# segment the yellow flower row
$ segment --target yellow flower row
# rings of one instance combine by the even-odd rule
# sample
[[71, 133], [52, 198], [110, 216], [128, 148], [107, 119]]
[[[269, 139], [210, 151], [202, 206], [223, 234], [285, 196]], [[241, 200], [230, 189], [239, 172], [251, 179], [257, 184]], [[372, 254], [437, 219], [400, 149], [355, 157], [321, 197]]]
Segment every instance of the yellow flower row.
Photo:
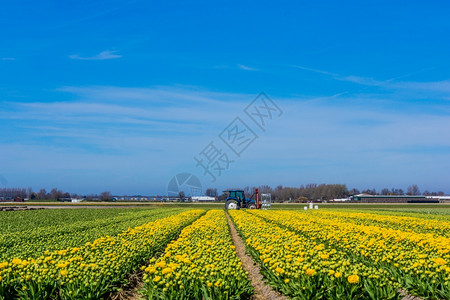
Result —
[[371, 213], [346, 210], [348, 211], [337, 211], [320, 210], [310, 212], [323, 218], [356, 223], [358, 224], [371, 225], [393, 229], [399, 229], [406, 232], [429, 233], [433, 234], [435, 236], [442, 236], [450, 238], [450, 221], [435, 219], [423, 215], [423, 217], [416, 217], [401, 215], [392, 215], [379, 212], [373, 212]]
[[[383, 299], [395, 299], [398, 295], [396, 283], [392, 281], [388, 273], [347, 254], [341, 250], [326, 246], [322, 243], [307, 239], [288, 229], [279, 226], [255, 215], [244, 211], [229, 211], [238, 229], [243, 236], [252, 255], [261, 264], [265, 277], [284, 294], [301, 299], [334, 299], [367, 297], [368, 293], [365, 286], [376, 291]], [[268, 211], [267, 215], [275, 212]]]
[[[130, 228], [173, 214], [179, 213], [183, 211], [182, 209], [161, 209], [160, 208], [143, 210], [137, 209], [133, 209], [120, 213], [121, 210], [113, 209], [117, 213], [114, 215], [107, 211], [103, 216], [102, 212], [97, 214], [97, 219], [84, 219], [84, 212], [88, 217], [92, 217], [92, 212], [81, 209], [73, 210], [72, 214], [79, 217], [80, 219], [62, 224], [57, 221], [53, 224], [53, 217], [68, 217], [68, 214], [54, 214], [53, 210], [37, 211], [27, 211], [30, 213], [39, 212], [38, 216], [31, 214], [29, 218], [35, 218], [40, 217], [42, 226], [32, 226], [21, 231], [0, 232], [0, 261], [15, 257], [23, 259], [33, 258], [37, 258], [45, 251], [53, 251], [78, 246], [106, 235], [116, 235]], [[21, 228], [21, 223], [16, 225]], [[1, 219], [0, 227], [3, 223]]]
[[[271, 212], [257, 211], [256, 215], [275, 221], [304, 235], [309, 239], [316, 239], [321, 242], [337, 246], [355, 254], [366, 257], [376, 262], [396, 263], [404, 270], [420, 265], [434, 272], [448, 272], [447, 268], [443, 266], [442, 261], [450, 261], [450, 238], [408, 231], [404, 231], [370, 225], [364, 225], [364, 219], [357, 223], [350, 222], [343, 218], [330, 218], [331, 212], [306, 214], [292, 211], [286, 212]], [[436, 263], [437, 258], [440, 263]]]
[[210, 210], [202, 217], [189, 226], [183, 229], [179, 238], [168, 245], [163, 256], [157, 259], [151, 259], [149, 265], [141, 268], [144, 270], [145, 292], [148, 298], [175, 299], [237, 299], [247, 297], [251, 291], [250, 285], [246, 273], [243, 269], [240, 261], [236, 254], [229, 231], [225, 214], [223, 210]]
[[[340, 252], [342, 257], [350, 257], [354, 261], [360, 261], [367, 266], [371, 266], [390, 275], [385, 275], [392, 281], [400, 282], [403, 288], [419, 296], [439, 298], [442, 293], [449, 289], [450, 275], [450, 239], [428, 233], [420, 233], [370, 225], [364, 225], [367, 221], [363, 219], [353, 222], [340, 213], [330, 212], [317, 212], [309, 213], [289, 211], [273, 211], [269, 213], [264, 211], [254, 211], [252, 214], [274, 222], [295, 232], [300, 237], [318, 245], [314, 250], [321, 253]], [[435, 293], [426, 291], [428, 285], [437, 291]], [[366, 270], [363, 274], [374, 277], [374, 273]]]
[[47, 251], [41, 256], [37, 258], [23, 259], [15, 258], [1, 263], [0, 274], [1, 278], [0, 285], [0, 297], [15, 295], [24, 298], [48, 298], [57, 293], [61, 298], [74, 299], [97, 299], [110, 290], [113, 285], [123, 280], [126, 274], [136, 269], [140, 264], [151, 256], [179, 233], [181, 229], [204, 213], [204, 210], [192, 210], [157, 220], [128, 230], [115, 236], [106, 236], [87, 243], [83, 246], [56, 251]]

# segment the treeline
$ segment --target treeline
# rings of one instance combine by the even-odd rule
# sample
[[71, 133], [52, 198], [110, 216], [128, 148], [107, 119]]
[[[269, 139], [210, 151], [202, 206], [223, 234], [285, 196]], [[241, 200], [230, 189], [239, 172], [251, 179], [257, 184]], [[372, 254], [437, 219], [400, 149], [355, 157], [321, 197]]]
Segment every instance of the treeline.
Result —
[[0, 198], [8, 199], [12, 199], [16, 197], [25, 198], [26, 198], [31, 189], [32, 188], [0, 188]]
[[39, 192], [34, 192], [32, 188], [0, 188], [0, 199], [13, 199], [19, 197], [23, 199], [27, 198], [31, 200], [41, 200], [52, 199], [56, 200], [64, 198], [75, 198], [79, 196], [76, 194], [71, 194], [67, 192], [64, 192], [56, 188], [54, 188], [49, 192], [46, 191], [46, 189], [40, 189]]
[[[272, 201], [277, 202], [289, 201], [296, 202], [304, 202], [314, 200], [326, 200], [338, 198], [347, 198], [350, 194], [345, 184], [320, 184], [310, 183], [312, 184], [302, 185], [299, 187], [284, 187], [280, 185], [275, 188], [265, 185], [258, 187], [260, 194], [265, 193], [271, 193]], [[250, 190], [254, 191], [255, 187]]]
[[[378, 195], [415, 195], [436, 196], [441, 196], [445, 194], [441, 191], [437, 192], [431, 192], [427, 190], [421, 193], [419, 187], [415, 184], [408, 186], [406, 192], [400, 188], [384, 188], [377, 191], [376, 189], [367, 189], [361, 190], [354, 188], [348, 189], [345, 184], [321, 184], [312, 183], [298, 187], [284, 187], [280, 185], [274, 188], [267, 185], [263, 185], [258, 187], [245, 187], [244, 190], [247, 197], [253, 197], [256, 188], [258, 188], [260, 194], [265, 193], [271, 193], [272, 201], [277, 202], [283, 202], [285, 201], [300, 202], [312, 201], [321, 200], [319, 201], [343, 198], [347, 198], [350, 196], [361, 194]], [[219, 200], [224, 200], [226, 197], [226, 193], [219, 196]], [[209, 189], [206, 191], [213, 190], [217, 190], [215, 189]]]
[[[409, 185], [405, 192], [402, 188], [384, 188], [377, 191], [376, 189], [369, 189], [359, 190], [355, 188], [348, 190], [345, 184], [321, 184], [312, 183], [298, 187], [283, 187], [281, 184], [274, 188], [267, 185], [263, 185], [258, 187], [245, 187], [244, 190], [247, 197], [253, 197], [256, 188], [258, 188], [260, 193], [270, 193], [274, 202], [282, 202], [286, 201], [301, 202], [320, 200], [328, 200], [342, 198], [346, 198], [353, 195], [363, 194], [376, 195], [413, 195], [436, 196], [443, 196], [444, 192], [440, 191], [436, 192], [432, 192], [425, 190], [422, 194], [417, 184]], [[105, 191], [99, 195], [93, 194], [82, 196], [74, 193], [70, 193], [54, 188], [48, 192], [44, 189], [40, 189], [39, 192], [35, 192], [30, 188], [0, 188], [0, 200], [11, 200], [18, 196], [23, 199], [27, 198], [31, 200], [60, 200], [66, 198], [82, 198], [93, 201], [110, 201], [113, 197], [109, 191]], [[217, 197], [219, 201], [226, 200], [227, 194], [218, 195], [216, 188], [207, 188], [206, 195], [213, 197]]]
[[24, 199], [35, 200], [59, 200], [71, 198], [82, 198], [87, 200], [100, 201], [108, 201], [113, 198], [110, 192], [108, 191], [103, 192], [99, 195], [95, 194], [91, 194], [86, 196], [79, 195], [74, 193], [65, 192], [56, 188], [51, 189], [48, 193], [46, 189], [40, 189], [39, 192], [34, 192], [32, 188], [0, 188], [0, 200], [12, 200], [17, 197]]

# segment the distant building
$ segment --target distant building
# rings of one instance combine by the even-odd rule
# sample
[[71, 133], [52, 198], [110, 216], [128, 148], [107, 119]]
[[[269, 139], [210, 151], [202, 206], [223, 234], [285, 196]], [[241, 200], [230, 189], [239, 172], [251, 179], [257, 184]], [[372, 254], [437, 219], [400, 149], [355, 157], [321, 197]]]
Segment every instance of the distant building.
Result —
[[215, 197], [203, 196], [193, 196], [192, 198], [192, 202], [213, 202], [217, 199]]
[[427, 196], [426, 198], [428, 199], [437, 200], [441, 203], [449, 203], [450, 201], [450, 196]]
[[350, 196], [349, 198], [337, 198], [330, 200], [333, 202], [344, 202], [349, 201], [351, 200]]
[[114, 201], [147, 201], [145, 202], [154, 201], [159, 202], [164, 201], [162, 202], [169, 201], [178, 201], [182, 200], [178, 197], [174, 197], [162, 196], [156, 195], [158, 196], [115, 196], [112, 198], [116, 200]]
[[360, 194], [358, 195], [352, 196], [352, 200], [362, 203], [439, 203], [439, 200], [429, 199], [425, 196], [414, 196], [392, 195], [374, 195]]

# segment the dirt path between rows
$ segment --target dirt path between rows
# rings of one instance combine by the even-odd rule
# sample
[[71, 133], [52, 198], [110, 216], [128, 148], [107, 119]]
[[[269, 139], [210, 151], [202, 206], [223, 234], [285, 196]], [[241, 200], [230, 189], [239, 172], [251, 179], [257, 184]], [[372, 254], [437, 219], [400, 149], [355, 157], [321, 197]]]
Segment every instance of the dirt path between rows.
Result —
[[422, 300], [422, 298], [416, 296], [410, 295], [405, 291], [403, 290], [399, 290], [402, 296], [403, 296], [402, 300]]
[[234, 226], [227, 212], [226, 214], [227, 218], [230, 229], [231, 236], [236, 249], [237, 255], [240, 259], [243, 265], [243, 269], [248, 272], [251, 283], [255, 291], [255, 295], [253, 295], [251, 299], [258, 300], [286, 300], [290, 298], [282, 295], [264, 282], [263, 277], [260, 272], [260, 268], [246, 252], [245, 246], [242, 240]]
[[112, 300], [141, 300], [145, 298], [137, 292], [144, 287], [144, 283], [142, 279], [143, 271], [139, 270], [134, 273], [128, 276], [128, 283], [122, 287], [119, 291], [110, 293], [105, 299]]
[[[256, 293], [250, 298], [253, 300], [285, 300], [290, 299], [276, 291], [270, 286], [264, 282], [263, 277], [260, 272], [260, 268], [246, 252], [245, 244], [239, 235], [227, 212], [226, 213], [231, 236], [238, 256], [242, 263], [243, 269], [248, 272], [251, 283]], [[144, 285], [142, 278], [143, 273], [141, 270], [137, 270], [134, 274], [129, 275], [127, 284], [123, 286], [119, 291], [111, 293], [105, 298], [109, 300], [141, 300], [145, 298], [138, 292]], [[419, 297], [409, 295], [405, 290], [400, 290], [403, 297], [402, 300], [423, 300]]]

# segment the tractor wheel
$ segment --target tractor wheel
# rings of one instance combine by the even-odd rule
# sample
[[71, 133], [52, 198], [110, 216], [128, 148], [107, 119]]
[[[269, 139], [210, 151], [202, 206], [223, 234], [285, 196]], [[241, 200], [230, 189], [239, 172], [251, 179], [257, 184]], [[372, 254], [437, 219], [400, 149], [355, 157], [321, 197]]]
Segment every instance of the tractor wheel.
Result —
[[225, 209], [229, 210], [233, 209], [237, 209], [239, 208], [236, 200], [228, 200], [225, 205]]
[[255, 204], [250, 204], [250, 206], [249, 204], [247, 208], [250, 209], [256, 209], [257, 208]]

